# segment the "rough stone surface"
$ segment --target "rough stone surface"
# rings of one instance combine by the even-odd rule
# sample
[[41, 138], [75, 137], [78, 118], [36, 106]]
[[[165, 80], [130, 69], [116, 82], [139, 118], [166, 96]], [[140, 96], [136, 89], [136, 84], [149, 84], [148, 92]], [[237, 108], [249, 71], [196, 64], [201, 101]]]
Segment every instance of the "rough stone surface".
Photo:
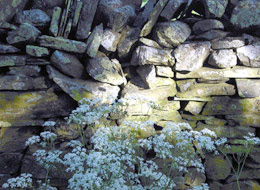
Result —
[[245, 43], [242, 37], [225, 37], [227, 38], [219, 39], [218, 39], [211, 41], [211, 47], [214, 49], [228, 49], [237, 48], [241, 47], [245, 45]]
[[76, 56], [75, 56], [61, 51], [55, 50], [51, 57], [51, 61], [54, 66], [62, 72], [67, 75], [76, 78], [81, 78], [83, 75], [84, 70], [84, 66], [82, 64], [78, 59]]
[[260, 97], [260, 80], [258, 79], [236, 79], [236, 86], [237, 84], [238, 93], [240, 97], [249, 98]]
[[0, 162], [1, 174], [7, 174], [14, 175], [19, 171], [20, 165], [21, 160], [22, 162], [23, 155], [20, 153], [2, 153], [4, 154], [0, 154]]
[[[238, 124], [244, 126], [249, 126], [253, 127], [260, 128], [260, 122], [259, 113], [248, 113], [244, 112], [243, 114], [236, 114], [235, 112], [235, 115], [225, 115], [225, 118], [230, 121], [232, 121], [232, 123]], [[257, 104], [259, 104], [258, 102]]]
[[39, 41], [40, 45], [44, 47], [48, 47], [54, 49], [60, 50], [77, 53], [84, 53], [86, 50], [87, 46], [85, 43], [78, 41], [66, 39], [59, 37], [55, 38], [50, 36], [43, 35], [39, 37]]
[[246, 66], [253, 67], [260, 67], [260, 43], [256, 44], [254, 44], [245, 46], [238, 48], [237, 49], [237, 55], [241, 63]]
[[202, 109], [205, 104], [205, 102], [201, 102], [189, 101], [189, 102], [185, 108], [185, 111], [188, 111], [194, 115], [197, 115], [201, 113]]
[[197, 83], [195, 79], [190, 79], [186, 80], [178, 80], [177, 83], [178, 89], [180, 92], [184, 92], [188, 90], [189, 88]]
[[219, 68], [230, 68], [236, 65], [237, 65], [237, 58], [236, 53], [232, 50], [218, 50], [216, 51], [215, 51], [210, 55], [208, 63], [211, 65], [212, 65]]
[[124, 76], [123, 71], [120, 64], [118, 60], [114, 59], [111, 60], [104, 54], [99, 53], [95, 58], [89, 60], [87, 66], [87, 71], [91, 77], [98, 81], [108, 83], [113, 85], [117, 85], [126, 84], [126, 80]]
[[213, 156], [215, 157], [210, 157], [206, 159], [205, 166], [205, 171], [208, 179], [218, 180], [222, 180], [227, 178], [231, 172], [231, 167], [226, 159], [225, 159], [221, 156]]
[[49, 16], [43, 11], [39, 9], [29, 9], [31, 10], [26, 10], [17, 14], [15, 18], [15, 22], [19, 24], [25, 23], [29, 23], [35, 26], [44, 26], [48, 25], [51, 20]]
[[28, 1], [29, 0], [9, 0], [7, 1], [3, 0], [1, 1], [0, 2], [0, 21], [10, 21], [16, 13], [17, 13], [22, 10]]
[[31, 43], [35, 41], [36, 41], [37, 37], [39, 36], [41, 32], [36, 28], [32, 25], [28, 23], [22, 23], [17, 30], [11, 31], [9, 32], [7, 37], [6, 39], [9, 44], [14, 44], [27, 43]]
[[32, 8], [36, 9], [40, 9], [44, 11], [50, 16], [52, 16], [53, 11], [55, 6], [62, 7], [64, 4], [64, 0], [43, 0], [45, 1], [39, 0], [34, 0], [33, 3]]
[[99, 24], [101, 25], [96, 26], [89, 37], [86, 43], [87, 44], [87, 48], [86, 51], [87, 55], [88, 55], [93, 58], [95, 58], [101, 43], [102, 38], [103, 34], [103, 24]]
[[207, 84], [199, 83], [187, 88], [189, 89], [185, 92], [179, 92], [177, 93], [177, 97], [185, 98], [192, 97], [203, 97], [215, 95], [234, 95], [236, 92], [233, 85], [227, 84], [228, 83], [211, 84]]
[[174, 65], [175, 61], [173, 56], [171, 55], [171, 51], [169, 50], [164, 50], [150, 47], [146, 46], [139, 46], [134, 52], [131, 61], [131, 65], [147, 65], [145, 64], [158, 65], [170, 66]]
[[9, 75], [18, 75], [25, 76], [36, 77], [40, 76], [40, 74], [41, 68], [39, 66], [25, 65], [26, 66], [13, 67], [9, 67], [9, 72], [6, 73]]
[[26, 48], [26, 53], [29, 55], [36, 57], [44, 57], [49, 55], [49, 51], [48, 48], [46, 48], [38, 46], [31, 45], [27, 45]]
[[206, 15], [209, 19], [209, 17], [213, 18], [217, 17], [218, 18], [222, 17], [225, 12], [226, 6], [227, 8], [228, 0], [203, 0], [203, 1], [205, 8]]
[[55, 7], [53, 10], [53, 12], [51, 22], [49, 29], [49, 33], [55, 37], [57, 37], [59, 29], [59, 22], [61, 17], [62, 11], [63, 10], [59, 7]]
[[198, 69], [203, 66], [204, 61], [205, 61], [208, 56], [210, 52], [210, 42], [201, 42], [197, 43], [194, 43], [182, 44], [177, 47], [178, 48], [174, 50], [174, 54], [176, 59], [176, 70], [179, 71], [193, 71]]
[[205, 40], [209, 41], [217, 39], [225, 38], [229, 33], [224, 31], [218, 30], [211, 30], [209, 31], [208, 31], [204, 33], [198, 35], [194, 37], [194, 39]]
[[162, 49], [160, 45], [155, 41], [151, 40], [147, 38], [143, 38], [143, 37], [139, 39], [140, 42], [146, 46], [153, 47], [158, 49]]
[[162, 46], [170, 48], [175, 47], [179, 45], [185, 41], [190, 35], [191, 34], [191, 30], [189, 26], [185, 23], [180, 21], [173, 21], [169, 22], [161, 22], [156, 24], [153, 33], [153, 38]]
[[174, 72], [173, 72], [171, 67], [163, 66], [156, 66], [156, 73], [158, 76], [167, 77], [171, 78], [174, 77]]
[[25, 65], [26, 63], [27, 56], [21, 55], [11, 55], [13, 56], [7, 55], [0, 55], [0, 67], [11, 66], [18, 66]]
[[258, 26], [259, 28], [260, 22], [260, 3], [259, 1], [249, 0], [245, 0], [238, 3], [237, 4], [232, 13], [231, 18], [230, 20], [233, 25], [239, 28], [247, 28], [251, 26]]
[[[246, 190], [255, 190], [260, 189], [260, 186], [258, 182], [256, 181], [250, 180], [246, 180], [248, 181], [241, 181], [239, 182], [240, 186], [241, 189]], [[233, 183], [226, 184], [222, 186], [221, 190], [233, 190], [237, 189], [237, 183], [235, 182], [231, 182]]]
[[49, 74], [49, 77], [65, 92], [69, 95], [75, 100], [78, 101], [82, 99], [83, 98], [89, 98], [89, 99], [93, 98], [93, 99], [98, 97], [104, 100], [104, 101], [108, 101], [111, 102], [117, 98], [120, 89], [116, 86], [113, 86], [109, 84], [97, 82], [90, 80], [71, 79], [60, 73], [52, 67], [51, 66], [47, 66], [47, 70]]
[[171, 20], [174, 15], [183, 4], [188, 2], [188, 0], [169, 0], [168, 2], [161, 13], [160, 16], [168, 20], [168, 21]]
[[104, 29], [103, 36], [101, 42], [101, 46], [104, 48], [108, 51], [115, 52], [117, 48], [118, 42], [119, 44], [120, 36], [121, 36], [120, 33], [115, 32], [110, 29], [106, 29], [105, 31]]
[[1, 54], [12, 53], [16, 53], [21, 51], [21, 50], [13, 46], [6, 44], [0, 44], [0, 52]]
[[185, 78], [200, 78], [210, 80], [217, 80], [225, 78], [260, 78], [260, 72], [259, 68], [252, 68], [240, 66], [236, 66], [231, 69], [215, 69], [204, 67], [201, 68], [195, 71], [191, 72], [187, 74], [182, 74], [177, 72], [176, 77], [180, 79]]
[[200, 34], [214, 29], [216, 30], [218, 29], [223, 30], [224, 28], [224, 26], [222, 22], [218, 20], [212, 19], [209, 19], [205, 20], [199, 21], [194, 24], [192, 28], [192, 31], [196, 34]]

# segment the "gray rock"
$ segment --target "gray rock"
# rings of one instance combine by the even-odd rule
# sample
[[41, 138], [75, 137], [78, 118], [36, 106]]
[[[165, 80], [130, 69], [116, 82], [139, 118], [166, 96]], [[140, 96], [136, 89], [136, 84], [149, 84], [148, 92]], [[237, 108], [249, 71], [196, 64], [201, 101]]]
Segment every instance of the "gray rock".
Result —
[[236, 86], [237, 84], [238, 93], [240, 97], [249, 98], [260, 97], [260, 80], [258, 79], [236, 79]]
[[45, 83], [44, 77], [35, 77], [11, 75], [6, 75], [4, 76], [0, 76], [0, 90], [33, 90], [46, 89], [47, 87]]
[[86, 0], [82, 1], [83, 5], [81, 11], [77, 28], [76, 35], [76, 39], [82, 40], [87, 38], [89, 35], [89, 33], [91, 30], [92, 23], [96, 12], [99, 1], [100, 0]]
[[97, 82], [90, 80], [71, 79], [60, 73], [52, 67], [51, 66], [47, 66], [47, 70], [49, 74], [50, 79], [54, 79], [53, 80], [60, 88], [74, 99], [74, 100], [78, 101], [84, 98], [92, 99], [99, 98], [103, 99], [104, 102], [108, 102], [110, 103], [116, 99], [120, 90], [120, 88], [116, 86], [113, 86], [109, 84]]
[[210, 52], [210, 42], [197, 42], [199, 43], [194, 43], [182, 44], [177, 47], [178, 48], [174, 50], [174, 54], [176, 59], [176, 70], [179, 71], [193, 71], [198, 69], [203, 66], [204, 61], [206, 60]]
[[157, 2], [157, 0], [150, 0], [145, 4], [144, 9], [141, 13], [140, 11], [139, 13], [135, 19], [133, 25], [135, 26], [133, 27], [138, 27], [142, 28], [147, 21], [148, 21], [149, 17], [151, 14]]
[[213, 96], [224, 95], [234, 95], [236, 92], [234, 86], [226, 83], [212, 84], [208, 84], [198, 83], [188, 88], [188, 90], [184, 92], [178, 92], [176, 96], [179, 97], [183, 98], [194, 97], [205, 97], [215, 95]]
[[47, 47], [54, 49], [66, 51], [76, 53], [83, 53], [86, 51], [87, 47], [87, 46], [84, 42], [72, 40], [66, 39], [59, 37], [53, 37], [45, 35], [43, 35], [39, 37], [39, 40], [40, 46]]
[[252, 158], [254, 162], [259, 163], [260, 163], [260, 148], [258, 147], [253, 147], [250, 153], [249, 154], [250, 158]]
[[26, 65], [35, 65], [33, 66], [38, 65], [40, 66], [41, 65], [50, 65], [51, 63], [51, 62], [45, 59], [32, 57], [28, 57], [26, 61]]
[[[260, 169], [251, 169], [245, 168], [241, 173], [240, 178], [241, 182], [243, 180], [251, 180], [256, 179], [256, 180], [260, 178]], [[236, 179], [234, 175], [228, 179], [228, 183], [236, 181]], [[257, 186], [255, 183], [256, 187], [260, 188], [259, 182]]]
[[8, 43], [9, 44], [13, 44], [28, 43], [26, 44], [36, 41], [37, 37], [42, 33], [39, 30], [32, 25], [28, 23], [22, 23], [17, 30], [12, 31], [8, 32], [8, 35], [6, 39]]
[[255, 36], [254, 36], [244, 33], [242, 36], [244, 40], [246, 43], [246, 44], [251, 45], [257, 43], [259, 43], [260, 42], [260, 38]]
[[55, 37], [57, 37], [59, 30], [59, 24], [62, 13], [62, 9], [59, 7], [55, 7], [53, 10], [53, 12], [50, 26], [49, 31], [49, 33]]
[[165, 47], [171, 48], [179, 45], [183, 42], [189, 37], [191, 33], [191, 29], [190, 28], [186, 23], [179, 21], [173, 21], [169, 22], [160, 22], [156, 24], [153, 33], [153, 38], [161, 45]]
[[231, 166], [230, 166], [228, 161], [221, 156], [217, 156], [211, 157], [213, 156], [206, 158], [205, 167], [205, 171], [208, 179], [217, 180], [223, 180], [227, 178], [230, 175], [231, 171]]
[[134, 52], [132, 56], [131, 63], [131, 65], [144, 65], [148, 64], [155, 65], [173, 66], [175, 62], [175, 60], [173, 56], [171, 55], [171, 51], [169, 50], [158, 49], [156, 48], [145, 46], [139, 46]]
[[209, 41], [217, 39], [225, 38], [229, 33], [224, 31], [218, 30], [211, 30], [209, 31], [195, 36], [194, 39], [207, 40]]
[[11, 55], [13, 56], [7, 55], [1, 55], [0, 58], [0, 67], [11, 66], [18, 66], [25, 65], [26, 63], [27, 56], [19, 55]]
[[163, 49], [161, 47], [157, 42], [147, 38], [140, 38], [139, 40], [143, 45], [155, 48], [159, 49]]
[[195, 168], [190, 168], [192, 169], [189, 169], [187, 173], [185, 175], [185, 184], [186, 184], [192, 187], [195, 186], [199, 186], [206, 181], [206, 177], [202, 172], [198, 172]]
[[121, 35], [120, 41], [119, 41], [117, 49], [118, 55], [121, 58], [125, 58], [129, 56], [133, 52], [131, 51], [134, 45], [138, 40], [139, 39], [140, 29], [138, 28], [132, 28], [127, 26], [122, 32]]
[[218, 50], [216, 51], [215, 51], [210, 55], [208, 63], [211, 65], [215, 66], [219, 68], [230, 68], [236, 65], [237, 65], [237, 58], [236, 53], [232, 50]]
[[237, 49], [237, 55], [241, 63], [246, 66], [253, 67], [260, 67], [260, 55], [259, 57], [260, 51], [260, 43], [256, 43], [258, 44], [254, 44], [245, 46], [238, 48]]
[[201, 102], [189, 101], [186, 107], [185, 106], [185, 111], [187, 111], [193, 114], [193, 115], [197, 115], [200, 114], [200, 113], [202, 110], [205, 104], [205, 102]]
[[89, 37], [86, 43], [87, 44], [87, 48], [86, 52], [90, 57], [95, 58], [97, 53], [100, 46], [103, 35], [103, 24], [99, 24], [101, 25], [96, 26]]
[[29, 0], [11, 0], [7, 1], [1, 1], [0, 4], [0, 21], [11, 21], [11, 20], [15, 14], [22, 10], [28, 1]]
[[21, 51], [21, 50], [13, 46], [6, 44], [0, 44], [0, 51], [1, 55], [3, 52], [3, 54], [10, 53], [16, 53]]
[[186, 80], [179, 80], [176, 82], [178, 87], [178, 90], [181, 92], [183, 92], [187, 91], [190, 87], [198, 83], [196, 81], [195, 79], [188, 79]]
[[121, 34], [117, 32], [115, 32], [110, 29], [105, 29], [103, 33], [103, 36], [101, 42], [101, 46], [106, 50], [111, 52], [115, 52], [117, 48], [117, 46], [119, 42]]
[[113, 85], [117, 85], [126, 84], [126, 79], [125, 79], [123, 71], [120, 64], [118, 60], [114, 59], [110, 60], [105, 54], [100, 53], [95, 57], [97, 58], [89, 59], [87, 66], [87, 71], [91, 77], [98, 81], [108, 83]]
[[199, 21], [194, 24], [192, 28], [192, 31], [196, 34], [200, 34], [208, 31], [216, 29], [215, 30], [219, 29], [222, 30], [224, 29], [224, 26], [221, 21], [214, 19], [209, 19], [205, 20]]
[[240, 126], [244, 126], [260, 128], [260, 122], [259, 113], [249, 113], [253, 111], [249, 111], [248, 113], [244, 112], [243, 114], [227, 115], [225, 115], [225, 118], [231, 122], [231, 123], [236, 125], [237, 124], [242, 125]]
[[188, 2], [188, 0], [169, 0], [168, 2], [161, 13], [160, 16], [164, 18], [169, 21], [170, 20], [171, 20], [176, 12], [183, 4]]
[[20, 153], [2, 153], [4, 154], [0, 154], [0, 164], [1, 174], [11, 174], [11, 175], [15, 174], [19, 171], [21, 160], [22, 162], [23, 155]]
[[26, 53], [29, 55], [36, 57], [44, 57], [49, 55], [49, 51], [48, 48], [46, 48], [38, 46], [31, 45], [27, 45], [26, 48]]
[[15, 22], [19, 24], [25, 23], [29, 23], [35, 26], [44, 26], [48, 25], [51, 20], [49, 16], [43, 11], [39, 9], [29, 9], [31, 10], [26, 10], [18, 13], [15, 18]]
[[25, 76], [36, 77], [40, 76], [40, 74], [41, 68], [38, 66], [24, 65], [26, 66], [13, 67], [9, 67], [9, 72], [6, 73], [9, 75], [20, 75]]
[[204, 3], [206, 16], [208, 18], [213, 18], [218, 17], [216, 18], [221, 18], [225, 12], [226, 6], [227, 8], [228, 0], [203, 0], [203, 5]]
[[237, 48], [241, 47], [245, 45], [245, 43], [243, 39], [244, 38], [238, 37], [225, 37], [227, 38], [219, 39], [218, 39], [211, 41], [211, 45], [213, 49], [228, 49]]
[[167, 77], [171, 78], [174, 77], [174, 74], [171, 67], [163, 66], [156, 66], [156, 73], [158, 76]]
[[236, 66], [231, 69], [213, 69], [211, 68], [203, 67], [195, 71], [191, 72], [187, 74], [176, 73], [176, 77], [179, 79], [194, 78], [198, 78], [210, 80], [220, 80], [224, 78], [260, 78], [260, 75], [259, 68], [252, 68], [241, 66]]
[[[250, 180], [246, 180], [248, 181], [239, 181], [240, 187], [241, 189], [246, 190], [252, 190], [259, 189], [260, 187], [259, 183], [256, 181]], [[221, 189], [222, 190], [234, 190], [238, 189], [237, 184], [236, 182], [231, 182], [233, 183], [225, 184], [223, 185]]]
[[243, 0], [245, 1], [240, 1], [240, 2], [236, 4], [236, 6], [233, 10], [230, 21], [234, 26], [239, 28], [242, 29], [247, 28], [253, 26], [258, 26], [259, 28], [260, 22], [260, 17], [259, 19], [260, 13], [260, 3], [259, 1], [251, 0]]
[[51, 58], [50, 58], [53, 65], [62, 72], [67, 75], [76, 78], [81, 78], [83, 75], [84, 70], [84, 66], [82, 64], [78, 59], [76, 56], [60, 51], [57, 50], [52, 54]]
[[211, 190], [221, 190], [222, 186], [223, 185], [219, 182], [217, 181], [213, 181], [208, 183]]
[[41, 0], [34, 0], [32, 4], [32, 8], [35, 9], [40, 9], [47, 13], [50, 16], [52, 16], [53, 10], [54, 12], [54, 7], [58, 6], [59, 7], [63, 7], [64, 3], [64, 0], [43, 0], [45, 1]]
[[150, 15], [149, 16], [148, 21], [146, 23], [143, 27], [140, 34], [141, 37], [147, 36], [151, 32], [153, 27], [156, 23], [159, 16], [163, 9], [166, 5], [168, 1], [169, 0], [158, 0], [158, 1], [154, 7]]

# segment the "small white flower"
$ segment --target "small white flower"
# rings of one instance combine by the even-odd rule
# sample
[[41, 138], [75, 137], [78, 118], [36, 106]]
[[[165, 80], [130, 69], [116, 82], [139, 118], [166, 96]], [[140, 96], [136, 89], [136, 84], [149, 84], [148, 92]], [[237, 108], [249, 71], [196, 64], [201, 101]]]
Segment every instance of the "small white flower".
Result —
[[40, 142], [41, 141], [39, 136], [33, 136], [29, 138], [28, 139], [25, 144], [27, 146], [29, 146]]

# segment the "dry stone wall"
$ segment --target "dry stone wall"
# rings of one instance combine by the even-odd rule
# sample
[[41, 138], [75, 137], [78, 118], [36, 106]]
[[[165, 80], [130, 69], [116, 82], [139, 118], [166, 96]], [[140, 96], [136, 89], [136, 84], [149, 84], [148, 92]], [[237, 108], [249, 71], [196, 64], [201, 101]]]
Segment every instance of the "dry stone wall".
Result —
[[[135, 121], [149, 119], [155, 121], [157, 128], [164, 127], [167, 121], [187, 122], [196, 130], [211, 129], [220, 137], [227, 137], [237, 146], [235, 139], [241, 138], [249, 132], [260, 135], [260, 2], [253, 0], [190, 0], [149, 0], [143, 7], [142, 0], [67, 0], [0, 0], [0, 145], [0, 185], [9, 178], [20, 173], [29, 172], [36, 178], [44, 178], [44, 170], [37, 166], [24, 143], [28, 137], [41, 132], [44, 121], [54, 120], [58, 123], [57, 132], [61, 139], [72, 139], [76, 137], [74, 128], [65, 124], [62, 118], [68, 116], [81, 98], [110, 98], [110, 101], [120, 98], [129, 103], [126, 117], [117, 121], [118, 125], [124, 120]], [[223, 157], [210, 155], [205, 158], [206, 176], [193, 175], [195, 179], [186, 176], [186, 183], [192, 185], [207, 180], [212, 190], [225, 190], [236, 189], [235, 179], [227, 162]], [[243, 190], [259, 189], [260, 171], [260, 147], [255, 147], [241, 176]], [[64, 186], [64, 176], [52, 173], [53, 183], [59, 187]], [[157, 105], [151, 108], [151, 101]]]

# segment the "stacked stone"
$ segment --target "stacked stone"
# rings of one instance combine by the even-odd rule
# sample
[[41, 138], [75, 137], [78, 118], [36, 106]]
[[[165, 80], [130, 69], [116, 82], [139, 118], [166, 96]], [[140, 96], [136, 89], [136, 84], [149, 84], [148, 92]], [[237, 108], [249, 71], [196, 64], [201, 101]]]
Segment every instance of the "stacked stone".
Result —
[[[144, 7], [141, 0], [74, 0], [36, 0], [31, 4], [26, 0], [0, 1], [0, 31], [1, 35], [0, 56], [0, 185], [13, 175], [24, 173], [32, 173], [34, 177], [40, 179], [45, 177], [44, 169], [30, 166], [34, 161], [29, 150], [26, 154], [25, 139], [40, 132], [40, 127], [47, 119], [56, 120], [67, 115], [76, 107], [76, 102], [84, 98], [92, 99], [98, 97], [109, 103], [120, 98], [128, 104], [125, 118], [118, 119], [117, 123], [122, 125], [124, 120], [135, 121], [153, 120], [157, 126], [164, 127], [167, 122], [188, 122], [196, 130], [207, 128], [214, 131], [218, 137], [228, 137], [233, 147], [239, 147], [235, 140], [241, 138], [250, 132], [256, 134], [260, 124], [260, 16], [260, 3], [253, 0], [238, 1], [234, 0], [203, 0], [199, 1], [177, 0], [149, 0]], [[194, 176], [181, 176], [186, 185], [175, 187], [179, 190], [208, 181], [213, 190], [220, 190], [236, 189], [235, 179], [227, 162], [223, 157], [208, 155], [205, 162], [206, 176], [193, 172]], [[259, 148], [254, 148], [241, 176], [243, 190], [259, 189], [260, 169]], [[60, 125], [59, 135], [68, 139], [74, 139], [73, 126]], [[55, 186], [64, 186], [62, 179], [67, 177], [53, 173], [51, 177]]]

